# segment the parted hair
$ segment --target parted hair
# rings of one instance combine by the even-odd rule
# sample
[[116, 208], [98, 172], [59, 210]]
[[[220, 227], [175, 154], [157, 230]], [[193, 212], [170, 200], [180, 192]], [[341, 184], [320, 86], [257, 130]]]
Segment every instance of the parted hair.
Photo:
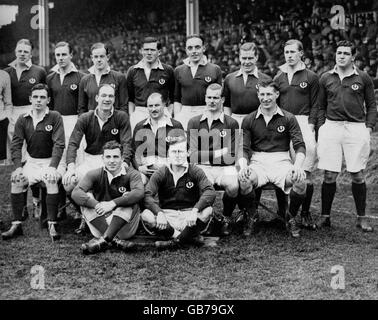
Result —
[[123, 148], [122, 144], [121, 144], [114, 140], [113, 140], [106, 142], [102, 148], [102, 152], [103, 154], [105, 150], [109, 150], [120, 149], [121, 154], [123, 154]]
[[42, 83], [39, 83], [35, 85], [31, 88], [30, 95], [32, 95], [32, 92], [38, 90], [45, 90], [47, 91], [47, 95], [49, 98], [49, 89], [47, 85]]

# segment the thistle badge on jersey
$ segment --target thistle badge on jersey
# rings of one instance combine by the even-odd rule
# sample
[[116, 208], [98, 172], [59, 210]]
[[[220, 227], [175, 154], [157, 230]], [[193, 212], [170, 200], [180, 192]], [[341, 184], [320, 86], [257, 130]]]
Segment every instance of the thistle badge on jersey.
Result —
[[30, 84], [35, 84], [36, 83], [36, 79], [34, 78], [30, 78], [29, 81]]
[[125, 187], [121, 186], [122, 187], [119, 187], [118, 191], [123, 194], [126, 193], [127, 189]]
[[194, 185], [194, 183], [190, 181], [186, 183], [186, 187], [189, 189], [191, 189]]
[[226, 130], [221, 130], [220, 133], [220, 137], [222, 137], [222, 138], [226, 136], [227, 134]]
[[110, 86], [113, 87], [114, 90], [116, 86], [114, 83], [110, 83]]
[[45, 128], [46, 131], [48, 132], [52, 131], [53, 127], [52, 125], [46, 125]]
[[158, 82], [159, 82], [160, 85], [164, 85], [165, 83], [165, 79], [164, 78], [160, 78]]
[[305, 82], [301, 82], [299, 86], [300, 86], [300, 88], [304, 89], [309, 85]]
[[350, 87], [353, 88], [351, 89], [355, 91], [359, 89], [359, 85], [358, 84], [354, 84]]
[[210, 76], [206, 76], [205, 79], [206, 82], [209, 83], [210, 83], [212, 79], [211, 78]]
[[118, 134], [119, 130], [115, 128], [114, 127], [111, 131], [112, 134], [114, 135]]
[[259, 85], [257, 83], [255, 87], [256, 87], [256, 90], [259, 90]]
[[277, 132], [281, 133], [285, 131], [285, 126], [281, 125], [277, 127]]
[[71, 84], [70, 89], [72, 90], [76, 90], [77, 89], [77, 85], [75, 84]]

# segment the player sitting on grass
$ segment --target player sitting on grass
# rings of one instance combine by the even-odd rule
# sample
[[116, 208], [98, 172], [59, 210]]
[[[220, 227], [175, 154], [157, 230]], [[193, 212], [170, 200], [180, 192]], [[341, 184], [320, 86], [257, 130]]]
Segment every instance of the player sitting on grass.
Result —
[[72, 198], [82, 209], [83, 216], [94, 238], [87, 243], [82, 245], [82, 252], [85, 254], [91, 254], [107, 250], [112, 245], [122, 250], [126, 250], [134, 244], [125, 240], [135, 235], [139, 223], [140, 213], [138, 202], [144, 197], [144, 189], [140, 174], [136, 170], [124, 163], [122, 158], [123, 150], [123, 146], [115, 141], [109, 141], [104, 145], [102, 157], [103, 161], [103, 167], [89, 171], [74, 189], [72, 193]]
[[[272, 81], [264, 81], [259, 83], [258, 95], [260, 102], [259, 108], [244, 118], [242, 123], [243, 137], [243, 156], [239, 161], [240, 168], [239, 175], [240, 190], [247, 216], [248, 229], [253, 230], [256, 214], [254, 199], [254, 189], [272, 183], [290, 195], [290, 203], [287, 221], [288, 230], [293, 237], [300, 237], [299, 230], [296, 224], [295, 217], [305, 197], [306, 185], [304, 181], [306, 176], [302, 166], [305, 156], [305, 146], [298, 122], [293, 114], [279, 108], [276, 102], [279, 95], [277, 84]], [[294, 165], [289, 155], [290, 141], [292, 141], [296, 156]]]
[[212, 207], [216, 196], [214, 188], [212, 184], [207, 178], [204, 172], [196, 166], [187, 162], [188, 153], [187, 148], [187, 141], [184, 135], [178, 136], [168, 136], [169, 144], [168, 155], [170, 164], [162, 167], [153, 174], [146, 187], [145, 198], [145, 209], [142, 214], [142, 219], [146, 228], [171, 240], [164, 241], [155, 241], [156, 248], [170, 248], [195, 242], [199, 233], [205, 229], [210, 221], [213, 211]]
[[[12, 172], [11, 179], [11, 202], [13, 214], [13, 220], [11, 228], [1, 235], [4, 240], [9, 239], [23, 234], [21, 222], [23, 209], [26, 204], [26, 198], [24, 194], [31, 185], [43, 184], [42, 199], [47, 208], [48, 230], [52, 240], [58, 240], [60, 236], [56, 229], [59, 200], [58, 185], [66, 167], [61, 162], [62, 155], [65, 147], [65, 139], [63, 123], [61, 115], [55, 111], [50, 111], [47, 106], [50, 100], [48, 87], [44, 84], [37, 84], [31, 90], [31, 94], [29, 99], [32, 105], [32, 110], [23, 115], [20, 115], [15, 125], [15, 130], [12, 141], [11, 148], [11, 154], [13, 163], [15, 164], [16, 170]], [[25, 140], [28, 155], [24, 167], [21, 166], [22, 152], [22, 147]]]

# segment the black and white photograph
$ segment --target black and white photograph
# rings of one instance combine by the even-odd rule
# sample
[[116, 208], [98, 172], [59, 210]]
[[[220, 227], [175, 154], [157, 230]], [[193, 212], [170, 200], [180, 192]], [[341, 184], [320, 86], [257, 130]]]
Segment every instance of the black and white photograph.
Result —
[[188, 319], [192, 317], [241, 319], [241, 312], [250, 313], [255, 300], [377, 300], [378, 293], [378, 0], [76, 0], [0, 0], [0, 300], [123, 300], [127, 305], [126, 319]]

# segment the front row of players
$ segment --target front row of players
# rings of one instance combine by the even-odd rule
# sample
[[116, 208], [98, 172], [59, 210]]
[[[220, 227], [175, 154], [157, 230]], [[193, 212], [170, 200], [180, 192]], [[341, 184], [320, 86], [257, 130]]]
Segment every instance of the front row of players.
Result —
[[[276, 102], [279, 95], [277, 85], [272, 81], [261, 81], [258, 87], [259, 108], [244, 118], [242, 125], [242, 141], [237, 121], [223, 113], [222, 87], [215, 83], [206, 89], [206, 109], [204, 113], [191, 119], [188, 124], [187, 138], [180, 124], [166, 115], [164, 103], [161, 94], [151, 94], [148, 104], [150, 116], [137, 125], [132, 140], [127, 113], [113, 109], [114, 89], [108, 85], [101, 86], [96, 99], [98, 105], [96, 109], [81, 116], [78, 121], [68, 144], [66, 162], [61, 160], [64, 149], [64, 130], [60, 114], [47, 108], [49, 99], [47, 86], [40, 84], [33, 87], [30, 99], [32, 111], [18, 119], [12, 144], [12, 158], [17, 168], [12, 174], [11, 200], [14, 217], [11, 228], [2, 234], [3, 239], [8, 239], [22, 234], [22, 211], [26, 203], [25, 192], [30, 185], [39, 184], [42, 188], [42, 199], [46, 205], [49, 234], [54, 241], [59, 238], [56, 226], [61, 178], [67, 191], [72, 191], [72, 199], [78, 204], [89, 227], [95, 238], [83, 246], [83, 252], [92, 253], [104, 250], [112, 245], [122, 249], [130, 248], [133, 243], [126, 240], [135, 234], [141, 217], [145, 228], [170, 240], [155, 242], [158, 247], [174, 246], [195, 241], [200, 232], [204, 230], [212, 217], [215, 198], [214, 184], [224, 188], [224, 215], [231, 216], [236, 204], [244, 212], [247, 222], [243, 234], [250, 235], [257, 217], [254, 190], [270, 183], [290, 195], [290, 204], [285, 218], [290, 235], [298, 238], [299, 232], [295, 218], [306, 194], [305, 173], [302, 168], [306, 150], [299, 125], [294, 115], [279, 108]], [[83, 136], [88, 140], [82, 171], [75, 167], [75, 156]], [[25, 165], [21, 167], [21, 150], [24, 139], [27, 144], [28, 158]], [[162, 152], [164, 143], [168, 140], [168, 152]], [[294, 160], [290, 155], [290, 142], [295, 153]], [[141, 174], [132, 167], [131, 163], [140, 168]], [[140, 214], [140, 203], [146, 209]], [[139, 143], [147, 138], [146, 146]], [[161, 139], [162, 133], [168, 139]], [[64, 174], [67, 161], [68, 169]], [[154, 148], [145, 147], [152, 144]]]

